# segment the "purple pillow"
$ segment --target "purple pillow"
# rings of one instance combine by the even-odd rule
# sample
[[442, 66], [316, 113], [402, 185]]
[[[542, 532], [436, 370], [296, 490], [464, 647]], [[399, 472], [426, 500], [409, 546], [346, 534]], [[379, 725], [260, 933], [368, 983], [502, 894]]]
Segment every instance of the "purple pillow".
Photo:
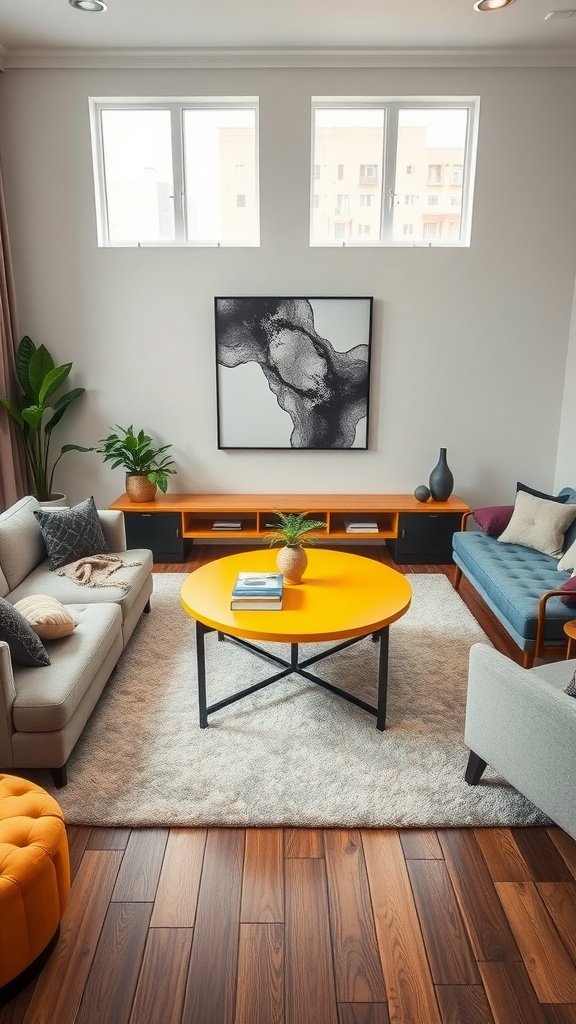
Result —
[[503, 505], [499, 506], [491, 506], [479, 508], [473, 511], [473, 518], [482, 531], [489, 536], [498, 536], [504, 532], [510, 521], [514, 510], [514, 505]]
[[576, 607], [576, 575], [566, 580], [559, 588], [561, 590], [565, 590], [571, 592], [565, 597], [561, 597], [560, 600], [569, 607]]

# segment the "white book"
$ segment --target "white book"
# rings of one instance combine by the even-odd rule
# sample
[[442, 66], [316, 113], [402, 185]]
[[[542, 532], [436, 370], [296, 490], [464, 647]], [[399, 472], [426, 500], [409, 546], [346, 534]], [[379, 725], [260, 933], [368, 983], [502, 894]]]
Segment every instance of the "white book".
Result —
[[360, 522], [358, 521], [346, 521], [345, 526], [346, 532], [378, 532], [378, 524], [373, 521]]
[[241, 521], [214, 521], [212, 525], [212, 530], [238, 530], [242, 528], [242, 524]]

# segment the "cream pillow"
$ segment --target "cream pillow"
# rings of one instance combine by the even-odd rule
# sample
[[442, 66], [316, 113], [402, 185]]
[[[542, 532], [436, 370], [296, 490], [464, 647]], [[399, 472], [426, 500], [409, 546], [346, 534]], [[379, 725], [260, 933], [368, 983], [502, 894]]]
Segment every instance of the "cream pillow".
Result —
[[34, 632], [42, 639], [46, 640], [57, 639], [69, 635], [77, 625], [77, 621], [66, 607], [53, 597], [42, 595], [31, 595], [18, 601], [14, 606], [27, 621]]
[[561, 571], [576, 570], [576, 541], [575, 541], [565, 552], [559, 562], [557, 568]]
[[565, 531], [576, 517], [576, 505], [568, 505], [536, 497], [526, 491], [519, 491], [516, 496], [516, 500], [513, 515], [507, 527], [497, 540], [502, 543], [511, 543], [529, 547], [554, 557], [561, 556]]

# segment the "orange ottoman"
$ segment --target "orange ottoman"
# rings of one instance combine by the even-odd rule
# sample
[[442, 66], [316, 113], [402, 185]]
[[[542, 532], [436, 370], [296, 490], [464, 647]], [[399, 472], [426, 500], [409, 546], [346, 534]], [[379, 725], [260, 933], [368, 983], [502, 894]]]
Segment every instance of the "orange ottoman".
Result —
[[13, 986], [4, 988], [51, 948], [58, 935], [60, 921], [68, 900], [70, 884], [70, 870], [67, 838], [62, 812], [57, 802], [40, 787], [15, 776], [0, 774], [0, 998], [11, 995]]

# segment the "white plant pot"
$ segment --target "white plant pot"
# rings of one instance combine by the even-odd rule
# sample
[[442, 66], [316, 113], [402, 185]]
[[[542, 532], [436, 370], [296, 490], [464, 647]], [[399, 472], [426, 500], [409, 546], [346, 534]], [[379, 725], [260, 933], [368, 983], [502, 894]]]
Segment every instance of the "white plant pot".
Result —
[[57, 492], [52, 494], [50, 499], [45, 501], [40, 501], [40, 507], [44, 509], [63, 507], [67, 509], [68, 505], [67, 496], [61, 492]]

